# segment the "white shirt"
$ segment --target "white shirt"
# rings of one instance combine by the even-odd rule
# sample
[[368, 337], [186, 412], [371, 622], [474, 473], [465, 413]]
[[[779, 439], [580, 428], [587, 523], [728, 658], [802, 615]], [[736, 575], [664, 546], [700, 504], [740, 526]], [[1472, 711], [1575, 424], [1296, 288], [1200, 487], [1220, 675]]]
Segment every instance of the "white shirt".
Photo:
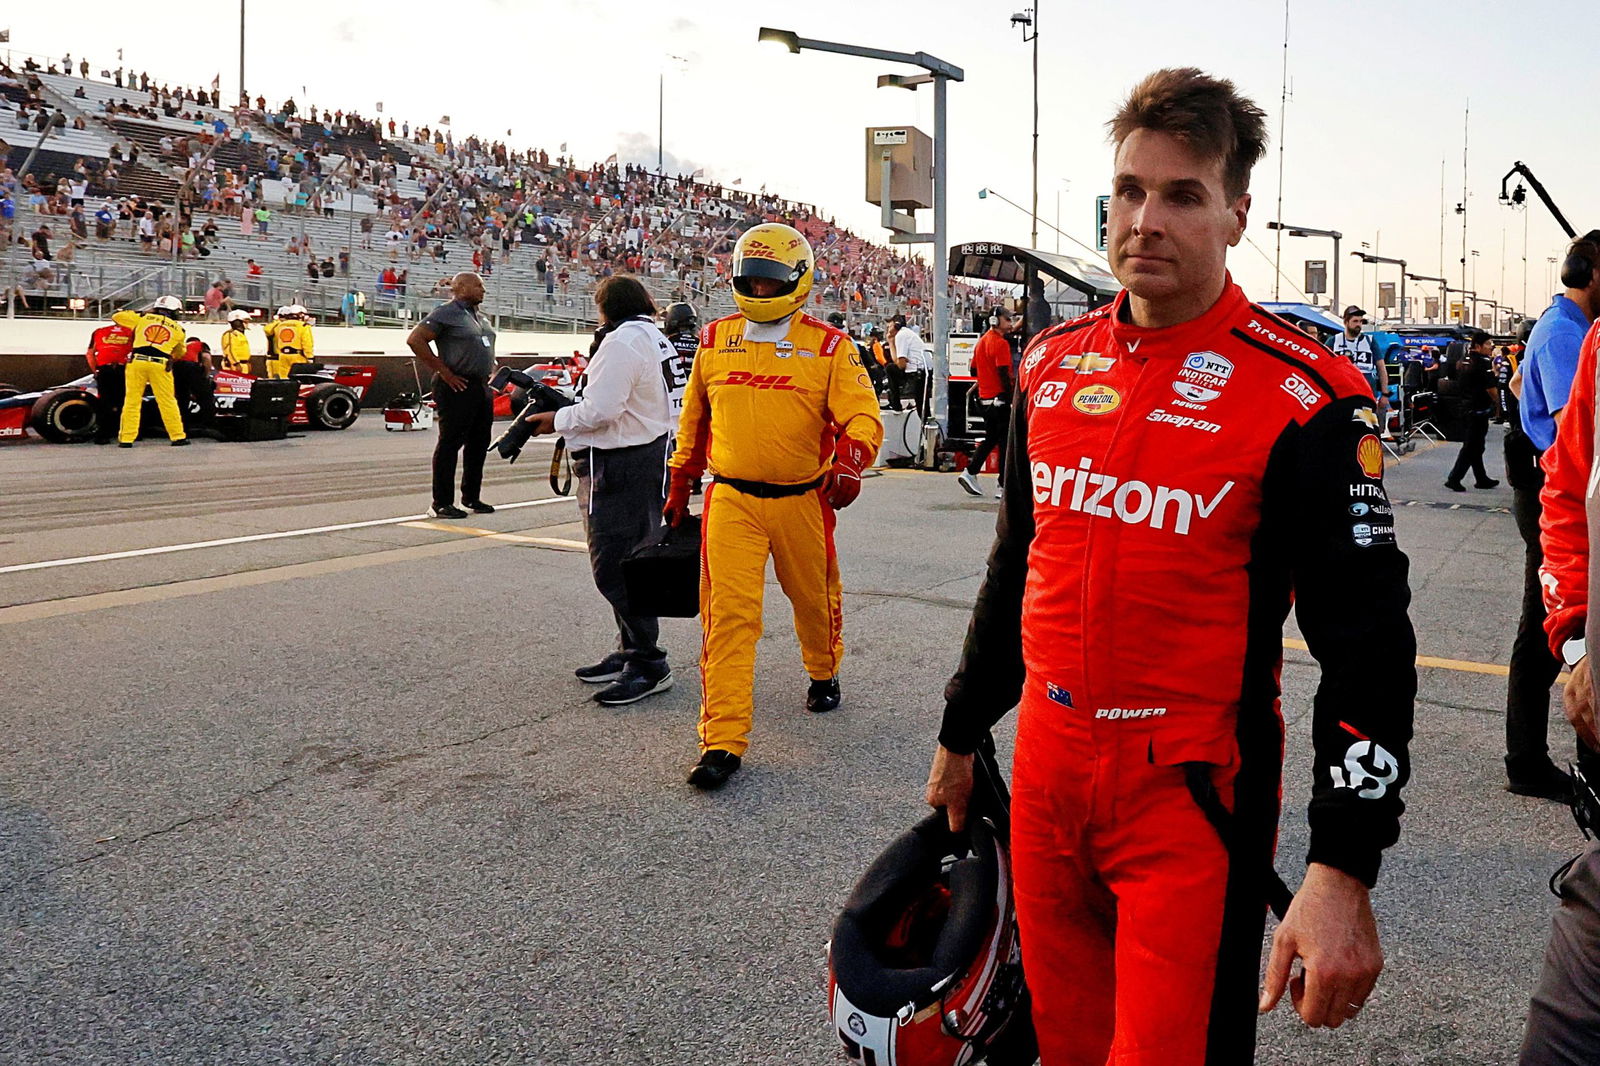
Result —
[[[642, 445], [675, 431], [677, 424], [669, 381], [679, 354], [654, 323], [640, 318], [622, 323], [604, 339], [580, 381], [578, 403], [555, 412], [554, 429], [566, 439], [569, 448], [592, 447], [610, 449]], [[679, 398], [686, 382], [675, 383]]]
[[928, 369], [927, 349], [915, 330], [908, 326], [898, 328], [895, 339], [895, 358], [904, 358], [906, 362], [905, 372], [909, 373]]

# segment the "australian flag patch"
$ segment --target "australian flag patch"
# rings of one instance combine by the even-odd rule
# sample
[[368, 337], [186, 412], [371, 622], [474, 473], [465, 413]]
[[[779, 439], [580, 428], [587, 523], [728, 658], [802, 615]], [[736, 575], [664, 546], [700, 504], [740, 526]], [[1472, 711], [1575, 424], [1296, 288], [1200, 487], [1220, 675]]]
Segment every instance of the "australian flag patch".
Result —
[[1054, 683], [1047, 683], [1047, 695], [1049, 699], [1067, 708], [1073, 708], [1074, 704], [1070, 691]]

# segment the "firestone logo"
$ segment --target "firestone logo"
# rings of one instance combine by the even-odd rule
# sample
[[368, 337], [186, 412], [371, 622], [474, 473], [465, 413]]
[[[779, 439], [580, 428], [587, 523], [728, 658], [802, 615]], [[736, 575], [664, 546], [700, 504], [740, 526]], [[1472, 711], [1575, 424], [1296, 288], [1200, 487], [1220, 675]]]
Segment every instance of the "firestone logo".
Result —
[[1175, 534], [1187, 535], [1195, 518], [1205, 519], [1211, 516], [1236, 483], [1229, 480], [1210, 498], [1182, 489], [1151, 485], [1139, 480], [1122, 481], [1118, 476], [1092, 471], [1092, 459], [1084, 457], [1076, 468], [1035, 462], [1031, 466], [1034, 502], [1039, 506], [1061, 507], [1099, 518], [1115, 518], [1129, 525], [1148, 525], [1157, 531], [1170, 527]]
[[1319, 354], [1291, 337], [1280, 335], [1257, 320], [1251, 318], [1246, 327], [1255, 334], [1270, 340], [1311, 360], [1319, 360]]

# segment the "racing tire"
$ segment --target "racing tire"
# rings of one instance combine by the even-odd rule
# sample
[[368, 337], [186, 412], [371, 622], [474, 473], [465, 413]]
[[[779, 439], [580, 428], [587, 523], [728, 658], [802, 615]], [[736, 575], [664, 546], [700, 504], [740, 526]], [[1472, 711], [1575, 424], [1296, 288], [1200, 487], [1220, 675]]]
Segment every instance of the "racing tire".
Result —
[[44, 439], [52, 443], [75, 443], [93, 440], [98, 426], [98, 406], [94, 396], [85, 389], [65, 388], [47, 392], [36, 400], [31, 410], [29, 426]]
[[0, 383], [0, 399], [7, 399], [21, 394], [22, 390], [7, 383]]
[[313, 388], [304, 400], [310, 428], [325, 430], [344, 430], [358, 419], [360, 411], [359, 397], [351, 388], [332, 383], [326, 383]]

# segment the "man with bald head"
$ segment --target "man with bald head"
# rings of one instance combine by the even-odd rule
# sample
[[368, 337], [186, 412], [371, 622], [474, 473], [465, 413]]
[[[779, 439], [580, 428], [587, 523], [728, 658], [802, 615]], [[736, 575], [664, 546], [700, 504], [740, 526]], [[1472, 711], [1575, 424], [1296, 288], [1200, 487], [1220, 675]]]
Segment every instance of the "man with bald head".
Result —
[[482, 470], [491, 435], [493, 408], [488, 382], [495, 368], [495, 334], [488, 320], [477, 312], [485, 294], [484, 282], [476, 273], [462, 272], [451, 280], [452, 301], [439, 306], [409, 334], [407, 343], [418, 361], [433, 374], [431, 387], [437, 410], [438, 439], [433, 458], [431, 517], [464, 518], [467, 512], [455, 504], [454, 482], [458, 451], [466, 450], [462, 461], [461, 504], [477, 514], [493, 513], [494, 508], [481, 500]]

